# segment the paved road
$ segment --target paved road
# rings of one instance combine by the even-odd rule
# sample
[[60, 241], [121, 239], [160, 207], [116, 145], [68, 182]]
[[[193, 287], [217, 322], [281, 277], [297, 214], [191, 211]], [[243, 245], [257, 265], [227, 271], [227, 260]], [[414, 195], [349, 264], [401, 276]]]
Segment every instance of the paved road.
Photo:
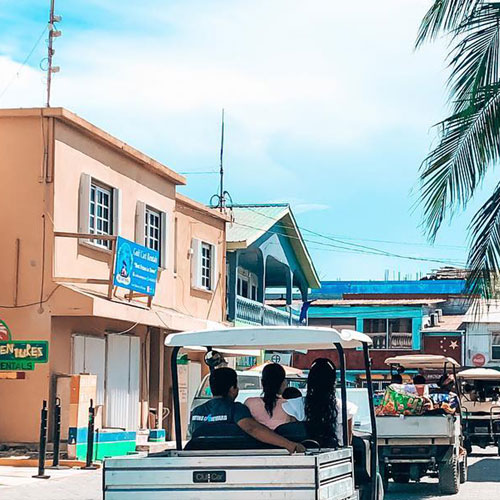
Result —
[[445, 500], [500, 500], [500, 458], [494, 452], [494, 448], [490, 448], [486, 450], [474, 449], [474, 453], [469, 459], [468, 482], [462, 485], [458, 495], [448, 496], [440, 496], [438, 489], [437, 479], [425, 479], [420, 484], [412, 483], [405, 485], [396, 484], [391, 481], [389, 484], [389, 491], [384, 500], [430, 500], [434, 499]]
[[46, 470], [46, 473], [51, 475], [50, 479], [34, 479], [30, 476], [37, 473], [35, 468], [5, 467], [0, 467], [0, 499], [4, 500], [102, 500], [101, 490], [102, 482], [100, 470], [91, 471], [75, 470]]
[[[46, 471], [53, 476], [48, 480], [31, 479], [31, 474], [35, 473], [35, 469], [15, 470], [8, 468], [0, 468], [0, 499], [17, 500], [101, 500], [101, 471]], [[492, 453], [494, 448], [490, 448], [487, 452], [480, 450], [469, 459], [469, 481], [461, 486], [460, 493], [454, 496], [439, 496], [437, 480], [433, 479], [427, 479], [418, 484], [412, 483], [405, 485], [401, 485], [390, 482], [389, 490], [386, 500], [500, 500], [500, 457]]]

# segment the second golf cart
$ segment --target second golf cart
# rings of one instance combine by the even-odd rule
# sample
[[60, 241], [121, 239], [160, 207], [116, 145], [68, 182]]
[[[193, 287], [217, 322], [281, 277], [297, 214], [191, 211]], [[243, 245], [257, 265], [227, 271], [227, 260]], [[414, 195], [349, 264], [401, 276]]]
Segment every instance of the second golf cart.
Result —
[[[467, 457], [462, 446], [461, 421], [459, 406], [454, 414], [437, 414], [432, 412], [417, 415], [377, 416], [378, 447], [380, 470], [384, 483], [384, 489], [387, 490], [389, 478], [398, 483], [406, 483], [411, 480], [416, 481], [427, 475], [439, 477], [439, 488], [442, 494], [457, 494], [461, 483], [465, 482], [467, 475]], [[437, 355], [404, 355], [386, 359], [385, 363], [398, 372], [412, 369], [437, 371], [441, 374], [445, 374], [449, 371], [453, 374], [459, 365], [454, 359]]]
[[489, 446], [496, 446], [500, 457], [500, 371], [486, 368], [472, 368], [461, 372], [457, 375], [461, 385], [461, 402], [463, 417], [464, 445], [468, 453], [472, 453], [472, 445], [476, 445], [482, 448]]

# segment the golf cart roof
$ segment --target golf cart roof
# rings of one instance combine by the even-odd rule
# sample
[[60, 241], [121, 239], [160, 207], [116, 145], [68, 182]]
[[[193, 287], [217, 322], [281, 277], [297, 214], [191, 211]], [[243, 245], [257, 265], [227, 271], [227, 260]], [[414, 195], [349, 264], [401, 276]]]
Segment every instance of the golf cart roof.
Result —
[[465, 380], [500, 380], [500, 371], [492, 369], [484, 368], [473, 368], [462, 371], [457, 374], [457, 378], [458, 377]]
[[372, 341], [367, 335], [353, 330], [337, 330], [332, 328], [297, 326], [256, 326], [254, 327], [234, 327], [211, 330], [177, 333], [169, 334], [165, 340], [165, 346], [170, 347], [177, 347], [200, 346], [216, 348], [241, 349], [253, 349], [257, 348], [283, 350], [308, 350], [331, 349], [337, 343], [346, 348], [353, 348], [360, 347], [364, 343], [371, 345]]
[[391, 357], [386, 359], [385, 362], [388, 365], [399, 365], [405, 368], [416, 368], [439, 369], [448, 364], [458, 367], [461, 365], [454, 359], [440, 355], [417, 355], [406, 355]]

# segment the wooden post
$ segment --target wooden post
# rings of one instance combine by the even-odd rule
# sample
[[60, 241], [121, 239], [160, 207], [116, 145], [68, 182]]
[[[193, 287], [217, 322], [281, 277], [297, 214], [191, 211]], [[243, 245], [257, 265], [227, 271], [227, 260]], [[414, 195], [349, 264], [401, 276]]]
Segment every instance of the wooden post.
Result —
[[114, 269], [115, 268], [116, 256], [116, 246], [117, 240], [115, 236], [115, 239], [111, 240], [111, 252], [110, 265], [109, 274], [108, 295], [108, 299], [111, 300], [113, 296]]

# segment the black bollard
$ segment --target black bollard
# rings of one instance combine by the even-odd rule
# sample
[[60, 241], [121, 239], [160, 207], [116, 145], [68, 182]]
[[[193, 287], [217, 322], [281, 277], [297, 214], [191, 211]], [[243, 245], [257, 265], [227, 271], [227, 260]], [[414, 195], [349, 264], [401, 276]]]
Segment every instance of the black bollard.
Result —
[[93, 460], [94, 440], [94, 429], [95, 409], [93, 405], [93, 399], [90, 400], [88, 423], [87, 449], [86, 461], [86, 465], [82, 469], [96, 469], [97, 467], [92, 464]]
[[45, 461], [46, 455], [47, 433], [47, 417], [48, 415], [47, 402], [45, 399], [43, 402], [43, 406], [41, 410], [40, 432], [39, 449], [38, 474], [31, 477], [34, 478], [47, 479], [51, 476], [45, 475]]
[[52, 465], [49, 469], [65, 469], [69, 467], [63, 466], [59, 465], [60, 457], [60, 445], [61, 423], [61, 401], [59, 397], [56, 397], [54, 409], [54, 415], [53, 438], [53, 456]]

